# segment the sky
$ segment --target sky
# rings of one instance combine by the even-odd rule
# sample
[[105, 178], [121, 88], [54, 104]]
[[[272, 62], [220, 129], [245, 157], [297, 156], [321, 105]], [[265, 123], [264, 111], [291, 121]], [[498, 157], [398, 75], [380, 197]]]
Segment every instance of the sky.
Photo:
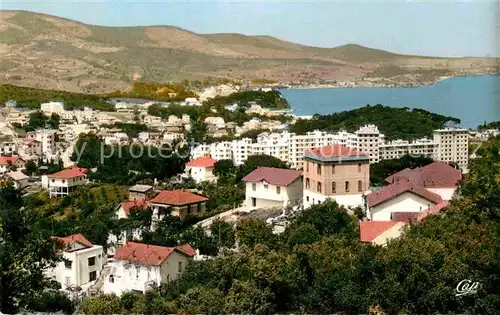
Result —
[[60, 16], [90, 24], [111, 26], [162, 25], [176, 26], [198, 33], [240, 33], [250, 35], [270, 35], [281, 39], [308, 45], [324, 47], [333, 47], [351, 43], [406, 54], [459, 57], [466, 56], [489, 57], [500, 57], [500, 2], [475, 0], [465, 1], [410, 1], [406, 0], [380, 1], [338, 1], [334, 0], [314, 1], [310, 0], [268, 1], [219, 1], [211, 0], [199, 1], [183, 0], [179, 1], [157, 0], [132, 1], [128, 0], [84, 0], [80, 1], [68, 0], [44, 0], [32, 1], [0, 0], [0, 9], [11, 10], [27, 10]]

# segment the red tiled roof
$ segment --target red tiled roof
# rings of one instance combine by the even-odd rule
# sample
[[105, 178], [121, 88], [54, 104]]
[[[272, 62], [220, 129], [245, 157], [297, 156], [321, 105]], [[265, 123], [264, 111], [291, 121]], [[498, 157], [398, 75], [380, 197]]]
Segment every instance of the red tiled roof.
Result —
[[196, 254], [196, 250], [189, 244], [184, 244], [176, 247], [178, 249], [182, 251], [186, 254], [190, 256], [195, 256]]
[[50, 175], [47, 176], [50, 178], [65, 179], [82, 176], [86, 175], [88, 173], [88, 169], [83, 168], [74, 167], [72, 168], [65, 169]]
[[360, 242], [370, 242], [397, 223], [399, 223], [394, 221], [360, 221]]
[[28, 179], [29, 177], [25, 175], [25, 174], [20, 171], [14, 171], [16, 172], [12, 172], [8, 173], [9, 178], [10, 177], [14, 180], [19, 180]]
[[402, 194], [407, 192], [412, 193], [428, 200], [436, 204], [442, 201], [442, 199], [438, 194], [433, 193], [421, 186], [416, 185], [407, 181], [400, 181], [393, 184], [384, 187], [380, 190], [376, 192], [371, 193], [367, 196], [367, 200], [369, 207], [373, 207], [377, 205], [392, 199]]
[[154, 198], [149, 202], [154, 203], [170, 205], [182, 205], [189, 204], [206, 201], [209, 199], [207, 198], [190, 192], [185, 190], [171, 190], [167, 191], [162, 191]]
[[295, 170], [277, 168], [267, 167], [259, 167], [243, 178], [243, 181], [248, 182], [256, 182], [265, 181], [273, 185], [282, 186], [288, 186], [301, 176], [302, 172]]
[[386, 178], [386, 182], [393, 183], [403, 180], [409, 181], [417, 185], [430, 188], [450, 188], [458, 186], [458, 182], [462, 179], [462, 175], [460, 171], [443, 162], [434, 162], [426, 166], [413, 169], [414, 170], [405, 169]]
[[431, 207], [431, 208], [420, 213], [419, 214], [418, 218], [417, 216], [417, 221], [421, 221], [422, 220], [426, 217], [430, 215], [436, 214], [443, 210], [445, 208], [449, 206], [449, 202], [447, 201], [443, 201]]
[[142, 209], [146, 209], [148, 206], [148, 204], [146, 200], [140, 199], [142, 200], [132, 201], [125, 201], [120, 204], [124, 211], [126, 217], [128, 217], [130, 214], [130, 210], [135, 207], [141, 208]]
[[392, 212], [391, 215], [391, 221], [402, 222], [416, 221], [420, 214], [424, 212]]
[[185, 164], [186, 167], [198, 167], [209, 168], [213, 168], [215, 164], [217, 161], [213, 159], [209, 156], [203, 156], [196, 159], [194, 159], [190, 161]]
[[306, 154], [307, 153], [314, 155], [318, 157], [328, 158], [335, 157], [342, 157], [365, 156], [369, 156], [364, 153], [354, 148], [350, 148], [339, 144], [334, 144], [336, 145], [332, 145], [306, 150]]
[[0, 165], [10, 165], [15, 163], [18, 161], [20, 161], [25, 162], [20, 157], [16, 156], [0, 156]]
[[181, 249], [180, 247], [169, 247], [159, 246], [133, 242], [127, 242], [126, 244], [118, 249], [117, 250], [114, 256], [115, 259], [124, 260], [140, 263], [152, 265], [160, 265], [169, 257], [172, 252], [177, 251], [180, 253], [189, 256], [193, 256], [186, 253], [185, 249]]
[[75, 243], [78, 243], [88, 248], [93, 247], [93, 244], [85, 238], [82, 234], [78, 233], [79, 234], [75, 234], [64, 237], [57, 237], [55, 236], [51, 238], [62, 243], [67, 247], [71, 247], [70, 246]]

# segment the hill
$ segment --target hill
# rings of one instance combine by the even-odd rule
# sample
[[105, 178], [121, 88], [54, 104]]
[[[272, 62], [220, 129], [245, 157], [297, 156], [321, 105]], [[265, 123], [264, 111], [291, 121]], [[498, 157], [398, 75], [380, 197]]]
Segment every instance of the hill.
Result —
[[285, 41], [269, 36], [250, 36], [239, 34], [198, 34], [172, 26], [118, 27], [106, 27], [91, 25], [53, 16], [23, 11], [0, 11], [0, 51], [2, 58], [0, 64], [0, 82], [25, 86], [79, 92], [101, 93], [128, 89], [134, 80], [154, 82], [164, 82], [210, 78], [220, 78], [247, 81], [258, 79], [272, 80], [282, 83], [312, 83], [336, 81], [370, 80], [376, 82], [389, 77], [385, 82], [407, 82], [411, 84], [421, 84], [440, 76], [492, 73], [498, 72], [497, 59], [473, 58], [438, 58], [402, 55], [352, 44], [331, 48], [311, 47]]

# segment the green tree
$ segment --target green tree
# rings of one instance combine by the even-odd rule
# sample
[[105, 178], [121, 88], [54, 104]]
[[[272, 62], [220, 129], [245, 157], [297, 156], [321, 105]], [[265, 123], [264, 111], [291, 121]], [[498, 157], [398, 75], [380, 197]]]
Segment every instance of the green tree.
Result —
[[210, 228], [211, 235], [218, 248], [224, 247], [229, 248], [233, 248], [235, 244], [235, 231], [232, 224], [221, 220], [214, 220]]
[[231, 159], [223, 159], [218, 161], [217, 161], [214, 166], [213, 173], [214, 175], [219, 177], [219, 181], [223, 181], [227, 182], [230, 178], [234, 177], [236, 172], [236, 167]]
[[236, 236], [238, 241], [240, 245], [245, 245], [252, 248], [258, 244], [261, 244], [273, 247], [277, 245], [277, 238], [272, 232], [272, 228], [264, 222], [259, 220], [248, 219], [240, 220], [236, 226]]
[[80, 311], [84, 314], [118, 314], [122, 312], [122, 309], [120, 303], [120, 299], [115, 295], [102, 295], [96, 298], [90, 298], [84, 299], [81, 305]]

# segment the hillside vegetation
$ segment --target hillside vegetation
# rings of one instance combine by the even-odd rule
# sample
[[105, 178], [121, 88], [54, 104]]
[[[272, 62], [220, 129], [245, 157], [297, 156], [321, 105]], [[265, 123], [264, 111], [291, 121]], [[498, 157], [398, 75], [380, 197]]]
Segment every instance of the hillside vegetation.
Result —
[[345, 130], [349, 132], [354, 132], [363, 125], [372, 124], [376, 125], [381, 133], [385, 135], [386, 139], [391, 140], [399, 139], [408, 140], [431, 136], [433, 130], [442, 128], [448, 123], [460, 124], [460, 119], [453, 117], [444, 116], [421, 109], [395, 108], [379, 104], [375, 106], [368, 105], [357, 109], [326, 115], [315, 115], [311, 120], [304, 120], [300, 119], [291, 126], [291, 131], [299, 134], [303, 134], [309, 131], [320, 130], [332, 131]]
[[239, 34], [198, 34], [171, 26], [123, 27], [106, 27], [89, 25], [53, 16], [23, 11], [0, 11], [0, 35], [2, 46], [2, 62], [0, 66], [0, 83], [5, 83], [78, 92], [104, 93], [128, 89], [132, 81], [163, 82], [172, 82], [184, 79], [223, 79], [264, 82], [297, 83], [327, 82], [331, 81], [359, 80], [366, 77], [385, 78], [397, 76], [398, 81], [417, 84], [431, 81], [440, 75], [498, 73], [497, 60], [481, 58], [436, 58], [402, 55], [352, 44], [331, 48], [312, 47], [289, 42], [268, 36], [250, 36]]

